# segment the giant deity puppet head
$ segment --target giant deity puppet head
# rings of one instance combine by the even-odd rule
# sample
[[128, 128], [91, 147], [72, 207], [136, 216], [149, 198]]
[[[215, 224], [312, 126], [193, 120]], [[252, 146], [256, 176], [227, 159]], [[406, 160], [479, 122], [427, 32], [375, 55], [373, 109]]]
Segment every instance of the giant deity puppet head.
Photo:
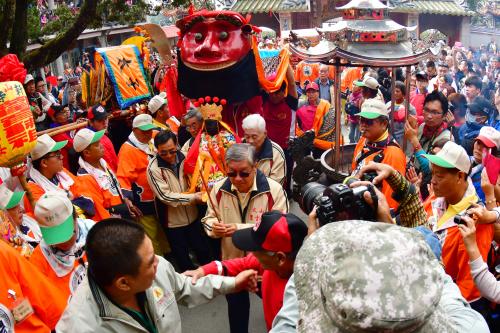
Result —
[[254, 54], [252, 50], [252, 33], [258, 29], [249, 24], [247, 19], [238, 13], [230, 11], [214, 11], [200, 10], [176, 22], [176, 26], [180, 29], [178, 68], [179, 72], [178, 81], [178, 89], [184, 95], [190, 98], [197, 98], [205, 96], [218, 96], [226, 99], [230, 103], [244, 102], [259, 93], [259, 84]]

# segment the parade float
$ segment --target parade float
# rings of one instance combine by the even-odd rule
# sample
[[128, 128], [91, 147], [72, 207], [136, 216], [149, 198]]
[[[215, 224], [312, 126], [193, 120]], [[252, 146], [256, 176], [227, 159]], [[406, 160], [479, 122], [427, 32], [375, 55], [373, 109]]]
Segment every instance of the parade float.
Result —
[[[416, 27], [408, 27], [398, 24], [389, 18], [389, 7], [378, 0], [354, 0], [336, 9], [342, 12], [342, 18], [335, 24], [323, 29], [316, 29], [321, 39], [316, 46], [308, 45], [291, 33], [289, 48], [292, 53], [302, 59], [325, 64], [335, 67], [335, 94], [334, 98], [335, 118], [335, 147], [325, 152], [319, 160], [314, 160], [308, 156], [304, 157], [300, 152], [310, 144], [311, 136], [305, 136], [293, 144], [297, 166], [294, 171], [294, 182], [301, 184], [316, 180], [323, 173], [329, 177], [333, 182], [341, 182], [351, 171], [350, 167], [355, 144], [340, 145], [341, 125], [341, 90], [340, 85], [342, 68], [353, 67], [379, 67], [390, 68], [392, 73], [392, 87], [395, 82], [395, 69], [399, 67], [406, 67], [406, 77], [411, 77], [411, 66], [428, 59], [436, 56], [440, 49], [439, 40], [428, 39], [426, 42], [410, 38], [410, 33], [414, 31]], [[405, 110], [409, 110], [409, 86], [410, 80], [406, 80]], [[394, 111], [394, 101], [390, 107]], [[393, 121], [391, 112], [391, 126]]]

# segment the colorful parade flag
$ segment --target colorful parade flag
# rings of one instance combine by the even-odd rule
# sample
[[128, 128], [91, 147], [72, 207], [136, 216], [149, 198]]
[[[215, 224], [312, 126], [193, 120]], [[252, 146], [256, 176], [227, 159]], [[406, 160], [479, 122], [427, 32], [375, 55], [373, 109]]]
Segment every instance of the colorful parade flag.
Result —
[[117, 47], [100, 48], [96, 49], [96, 66], [101, 63], [104, 63], [108, 75], [114, 87], [116, 98], [121, 109], [124, 109], [135, 103], [152, 96], [152, 89], [144, 69], [138, 48], [134, 45], [122, 45]]

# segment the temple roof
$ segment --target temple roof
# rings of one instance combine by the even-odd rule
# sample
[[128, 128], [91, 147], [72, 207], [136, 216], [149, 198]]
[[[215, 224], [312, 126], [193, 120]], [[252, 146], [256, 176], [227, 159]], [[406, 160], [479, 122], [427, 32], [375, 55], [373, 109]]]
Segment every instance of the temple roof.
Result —
[[237, 0], [235, 4], [231, 8], [232, 11], [243, 13], [258, 13], [281, 12], [310, 12], [310, 0]]
[[353, 0], [343, 6], [335, 8], [338, 10], [355, 9], [386, 9], [389, 7], [386, 5], [378, 0]]
[[391, 11], [396, 12], [414, 13], [429, 14], [450, 15], [455, 16], [474, 16], [476, 13], [463, 7], [458, 3], [454, 0], [441, 0], [437, 1], [433, 0], [432, 1], [426, 0], [390, 0], [391, 7]]

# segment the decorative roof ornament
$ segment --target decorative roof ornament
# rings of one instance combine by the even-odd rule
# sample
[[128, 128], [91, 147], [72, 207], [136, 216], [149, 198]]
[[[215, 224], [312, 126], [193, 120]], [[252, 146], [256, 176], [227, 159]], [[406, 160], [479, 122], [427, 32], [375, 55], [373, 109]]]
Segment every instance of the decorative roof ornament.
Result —
[[410, 40], [411, 32], [416, 31], [416, 26], [408, 27], [401, 25], [389, 18], [389, 11], [390, 7], [378, 0], [354, 0], [336, 9], [342, 11], [342, 19], [334, 25], [324, 29], [317, 29], [322, 40], [314, 47], [304, 42], [297, 36], [297, 38], [292, 37], [291, 51], [302, 58], [317, 61], [326, 61], [336, 57], [344, 58], [356, 63], [395, 65], [413, 64], [430, 56], [429, 52], [438, 52], [434, 45]]

